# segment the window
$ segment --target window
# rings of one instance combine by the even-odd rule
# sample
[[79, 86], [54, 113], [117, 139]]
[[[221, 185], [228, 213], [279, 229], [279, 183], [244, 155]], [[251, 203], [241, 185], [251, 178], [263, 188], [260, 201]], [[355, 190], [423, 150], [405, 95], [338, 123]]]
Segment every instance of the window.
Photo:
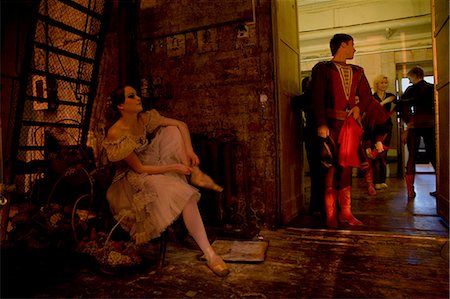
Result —
[[[408, 86], [412, 85], [409, 81], [409, 79], [407, 78], [402, 78], [401, 84], [402, 88], [402, 94], [404, 93]], [[424, 80], [429, 83], [434, 84], [434, 76], [426, 76], [425, 75]], [[397, 89], [398, 91], [398, 88]]]

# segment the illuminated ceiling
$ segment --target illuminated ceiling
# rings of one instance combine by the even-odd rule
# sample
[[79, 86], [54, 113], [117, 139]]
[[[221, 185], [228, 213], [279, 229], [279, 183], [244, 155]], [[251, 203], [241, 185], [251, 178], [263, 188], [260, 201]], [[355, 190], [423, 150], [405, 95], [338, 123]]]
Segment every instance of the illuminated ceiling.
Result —
[[326, 59], [330, 58], [329, 40], [334, 33], [348, 33], [354, 37], [357, 55], [412, 49], [431, 48], [431, 9], [429, 0], [302, 0], [297, 0], [299, 21], [299, 30], [301, 61], [308, 61]]

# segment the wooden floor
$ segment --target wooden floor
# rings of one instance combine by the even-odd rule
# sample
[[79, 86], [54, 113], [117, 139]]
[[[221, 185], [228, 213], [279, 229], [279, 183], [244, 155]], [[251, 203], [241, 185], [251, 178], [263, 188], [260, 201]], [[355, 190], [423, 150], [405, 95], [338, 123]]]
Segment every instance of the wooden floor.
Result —
[[[397, 178], [388, 178], [387, 181], [389, 188], [384, 190], [378, 190], [376, 196], [368, 196], [365, 180], [361, 178], [353, 178], [352, 207], [353, 213], [366, 225], [350, 229], [355, 230], [385, 232], [392, 232], [408, 234], [427, 234], [444, 236], [448, 235], [448, 227], [436, 213], [436, 199], [428, 193], [436, 190], [434, 173], [430, 172], [431, 166], [425, 165], [419, 165], [417, 174], [415, 180], [415, 191], [417, 195], [414, 200], [408, 200], [407, 196], [405, 180]], [[307, 215], [301, 215], [287, 225], [291, 227], [312, 228], [325, 228], [323, 221], [318, 216], [305, 214]]]
[[[215, 277], [198, 257], [199, 251], [192, 247], [173, 242], [169, 243], [166, 263], [162, 274], [158, 274], [153, 266], [120, 275], [105, 275], [79, 262], [76, 257], [52, 256], [53, 260], [58, 260], [59, 267], [28, 271], [16, 267], [2, 268], [2, 276], [11, 275], [6, 285], [2, 284], [3, 297], [66, 298], [449, 298], [448, 229], [436, 214], [435, 201], [428, 193], [434, 189], [434, 174], [419, 174], [416, 179], [417, 199], [407, 202], [403, 179], [388, 179], [389, 189], [371, 197], [366, 195], [363, 179], [354, 179], [354, 212], [366, 225], [360, 228], [342, 227], [336, 230], [326, 229], [321, 221], [310, 216], [303, 215], [285, 227], [274, 230], [261, 230], [259, 240], [269, 241], [269, 245], [264, 261], [260, 263], [230, 263], [231, 274], [225, 278]], [[17, 256], [27, 257], [16, 251]]]

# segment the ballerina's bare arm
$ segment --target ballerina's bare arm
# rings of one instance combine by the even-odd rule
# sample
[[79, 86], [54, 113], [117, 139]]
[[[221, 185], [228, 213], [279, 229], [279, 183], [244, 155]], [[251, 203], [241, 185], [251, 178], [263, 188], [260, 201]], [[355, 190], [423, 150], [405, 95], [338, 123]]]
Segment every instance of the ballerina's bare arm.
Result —
[[177, 126], [181, 133], [182, 138], [185, 145], [186, 155], [188, 159], [189, 166], [194, 167], [199, 165], [200, 163], [199, 157], [194, 152], [192, 144], [189, 130], [187, 124], [182, 121], [176, 119], [164, 117], [162, 117], [160, 121], [160, 125], [163, 126]]

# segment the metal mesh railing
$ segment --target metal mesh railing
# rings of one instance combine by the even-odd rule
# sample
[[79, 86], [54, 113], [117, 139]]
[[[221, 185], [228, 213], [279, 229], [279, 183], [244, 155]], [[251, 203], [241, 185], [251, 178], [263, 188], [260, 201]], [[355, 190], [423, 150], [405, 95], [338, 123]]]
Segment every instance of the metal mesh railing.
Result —
[[[94, 86], [92, 84], [98, 64], [97, 58], [104, 11], [106, 0], [79, 0], [75, 1], [67, 0], [41, 0], [39, 7], [39, 12], [35, 31], [33, 52], [23, 106], [23, 113], [20, 124], [15, 124], [21, 128], [18, 138], [17, 159], [26, 165], [38, 161], [44, 161], [47, 157], [47, 141], [50, 134], [61, 146], [82, 146], [82, 141], [89, 124], [87, 111]], [[43, 169], [21, 169], [25, 176], [24, 193], [28, 190], [34, 179], [42, 177]]]

